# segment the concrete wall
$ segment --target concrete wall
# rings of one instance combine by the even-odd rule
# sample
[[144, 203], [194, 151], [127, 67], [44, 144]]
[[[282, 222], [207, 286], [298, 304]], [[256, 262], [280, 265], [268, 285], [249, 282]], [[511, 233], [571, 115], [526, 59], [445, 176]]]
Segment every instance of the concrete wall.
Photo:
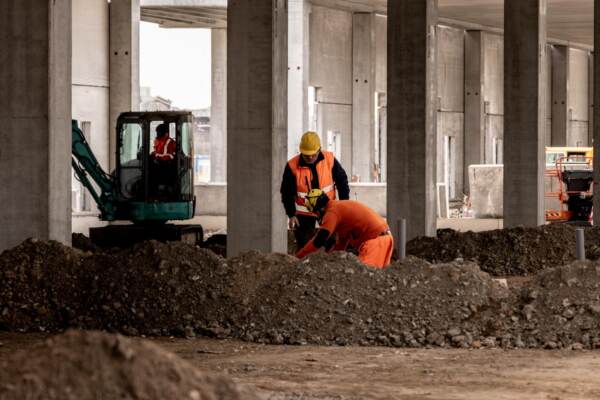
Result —
[[[104, 0], [78, 0], [73, 2], [73, 9], [72, 27], [73, 31], [72, 54], [72, 117], [81, 122], [85, 121], [90, 122], [90, 136], [91, 146], [102, 167], [108, 170], [109, 156], [109, 134], [113, 134], [109, 129], [108, 121], [109, 117], [109, 62], [108, 58], [109, 46], [109, 22], [108, 3]], [[89, 214], [97, 214], [97, 207], [92, 203], [91, 212], [74, 213], [72, 223], [73, 231], [86, 231], [89, 224], [96, 223], [98, 218], [93, 215], [90, 221]], [[72, 187], [77, 188], [80, 184], [76, 180]]]
[[[195, 194], [197, 199], [195, 212], [197, 216], [227, 216], [227, 185], [223, 183], [203, 183], [195, 187]], [[350, 186], [350, 199], [361, 201], [371, 207], [382, 216], [386, 216], [386, 185], [382, 183], [352, 183]]]
[[316, 127], [324, 143], [328, 131], [336, 132], [341, 137], [340, 161], [347, 171], [351, 171], [352, 145], [352, 13], [324, 7], [312, 6], [309, 20], [310, 31], [309, 36], [309, 85], [316, 88]]
[[504, 89], [504, 73], [503, 68], [504, 52], [503, 48], [504, 44], [502, 36], [485, 32], [484, 39], [484, 86], [485, 90], [484, 95], [484, 116], [485, 120], [484, 147], [484, 159], [486, 164], [490, 164], [496, 162], [501, 162], [502, 145], [503, 135], [504, 99], [503, 95]]
[[571, 48], [569, 60], [569, 81], [568, 85], [569, 89], [568, 94], [569, 100], [568, 127], [567, 144], [570, 146], [588, 146], [589, 105], [589, 95], [588, 91], [589, 79], [589, 54], [587, 51]]
[[437, 60], [437, 95], [438, 99], [437, 114], [437, 182], [446, 182], [452, 198], [461, 199], [463, 194], [464, 138], [464, 84], [465, 68], [464, 57], [465, 45], [464, 30], [446, 27], [438, 25]]

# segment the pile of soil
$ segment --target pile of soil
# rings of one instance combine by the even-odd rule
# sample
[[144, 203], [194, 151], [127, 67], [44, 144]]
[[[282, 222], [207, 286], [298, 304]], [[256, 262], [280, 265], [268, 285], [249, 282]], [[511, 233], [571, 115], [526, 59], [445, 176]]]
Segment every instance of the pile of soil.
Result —
[[[407, 253], [434, 263], [449, 262], [458, 259], [470, 260], [478, 264], [482, 270], [496, 276], [514, 276], [534, 274], [545, 269], [564, 265], [575, 260], [575, 227], [567, 224], [553, 224], [535, 228], [527, 228], [521, 227], [475, 233], [471, 232], [462, 233], [447, 229], [437, 231], [437, 238], [420, 237], [407, 242]], [[600, 228], [586, 228], [586, 249], [590, 258], [598, 258], [600, 254]]]
[[85, 296], [86, 285], [81, 282], [81, 276], [85, 254], [77, 250], [66, 247], [56, 242], [30, 239], [15, 247], [0, 254], [0, 329], [7, 330], [42, 331], [56, 331], [70, 325], [74, 317], [80, 314], [82, 301]]
[[600, 339], [600, 262], [577, 263], [543, 271], [522, 282], [518, 288], [508, 290], [471, 261], [458, 260], [435, 265], [413, 256], [384, 270], [374, 270], [362, 264], [351, 253], [316, 254], [302, 261], [287, 255], [252, 252], [227, 260], [207, 250], [181, 243], [145, 242], [124, 250], [98, 253], [83, 252], [54, 243], [30, 240], [0, 255], [0, 329], [28, 331], [58, 331], [73, 327], [121, 332], [131, 335], [172, 335], [192, 337], [198, 335], [279, 344], [351, 344], [397, 346], [516, 347], [541, 347], [596, 346]]
[[203, 374], [183, 360], [151, 343], [99, 332], [86, 332], [70, 331], [63, 335], [52, 338], [42, 345], [30, 350], [18, 352], [0, 363], [0, 398], [8, 400], [35, 399], [85, 400], [102, 399], [143, 399], [147, 400], [178, 399], [198, 400], [205, 399], [257, 399], [256, 395], [246, 389], [242, 389], [228, 378]]
[[83, 234], [79, 233], [72, 233], [72, 247], [83, 251], [98, 252], [102, 251], [101, 248], [92, 243], [91, 239]]
[[242, 273], [248, 289], [241, 294], [241, 303], [229, 313], [232, 335], [251, 341], [278, 344], [347, 344], [409, 346], [432, 344], [469, 343], [480, 334], [479, 329], [467, 322], [476, 311], [492, 308], [508, 295], [508, 291], [473, 264], [455, 263], [434, 266], [421, 260], [413, 258], [382, 271], [377, 271], [361, 264], [353, 254], [335, 253], [331, 255], [317, 254], [301, 262], [278, 262], [264, 267], [265, 256], [259, 257], [259, 272], [255, 274], [257, 264], [248, 262]]
[[210, 251], [179, 242], [165, 244], [150, 240], [113, 254], [101, 253], [87, 258], [81, 271], [82, 283], [87, 286], [87, 295], [83, 303], [84, 312], [77, 321], [77, 326], [90, 329], [102, 329], [130, 334], [193, 336], [197, 333], [211, 335], [213, 322], [221, 320], [227, 309], [227, 301], [223, 287], [224, 277], [228, 275], [229, 268], [225, 260]]
[[504, 311], [505, 319], [497, 321], [495, 335], [510, 338], [516, 347], [547, 348], [596, 349], [600, 348], [600, 262], [586, 262], [574, 262], [569, 265], [547, 270], [537, 275], [524, 287], [516, 292], [512, 307]]

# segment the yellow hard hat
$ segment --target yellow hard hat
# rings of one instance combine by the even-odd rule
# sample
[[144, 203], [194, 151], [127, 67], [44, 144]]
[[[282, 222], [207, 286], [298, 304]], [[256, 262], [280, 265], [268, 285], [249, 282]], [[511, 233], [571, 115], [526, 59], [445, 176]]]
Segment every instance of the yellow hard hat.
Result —
[[318, 189], [311, 189], [307, 195], [306, 197], [305, 206], [309, 212], [313, 212], [317, 206], [318, 200], [323, 196], [323, 192], [322, 190], [317, 188]]
[[300, 145], [299, 147], [302, 154], [307, 156], [311, 156], [315, 154], [320, 150], [321, 146], [320, 138], [316, 132], [309, 131], [304, 133], [301, 139]]

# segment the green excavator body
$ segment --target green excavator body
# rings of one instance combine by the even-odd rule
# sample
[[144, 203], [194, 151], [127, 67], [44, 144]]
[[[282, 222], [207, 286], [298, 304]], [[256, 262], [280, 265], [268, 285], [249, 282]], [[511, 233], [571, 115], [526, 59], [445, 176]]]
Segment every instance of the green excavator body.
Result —
[[[177, 232], [181, 229], [171, 227], [160, 230], [155, 228], [170, 221], [185, 221], [193, 218], [195, 206], [193, 175], [193, 115], [189, 112], [168, 111], [164, 112], [130, 112], [122, 113], [117, 120], [116, 133], [116, 167], [109, 175], [100, 165], [76, 120], [72, 120], [72, 167], [77, 177], [90, 193], [97, 205], [100, 212], [100, 219], [106, 221], [131, 221], [135, 227], [128, 225], [115, 225], [109, 229], [95, 228], [90, 230], [91, 241], [112, 242], [106, 238], [97, 239], [105, 233], [113, 237], [129, 235], [116, 235], [114, 226], [119, 226], [122, 231], [129, 229], [143, 240], [151, 239], [155, 236], [160, 236], [158, 240], [182, 240]], [[167, 124], [169, 131], [169, 136], [175, 144], [171, 159], [162, 160], [155, 155], [154, 142], [156, 135], [156, 127], [161, 124]], [[196, 240], [202, 240], [200, 225], [177, 225], [185, 228], [185, 232], [193, 234]], [[164, 239], [164, 232], [173, 232]], [[103, 245], [121, 245], [122, 243], [113, 244], [99, 243]]]

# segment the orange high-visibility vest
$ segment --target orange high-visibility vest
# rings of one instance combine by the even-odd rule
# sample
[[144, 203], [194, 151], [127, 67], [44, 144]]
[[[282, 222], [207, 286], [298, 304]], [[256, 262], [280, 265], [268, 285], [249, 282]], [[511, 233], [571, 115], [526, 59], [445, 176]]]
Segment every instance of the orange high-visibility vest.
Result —
[[156, 138], [154, 141], [154, 157], [160, 160], [166, 161], [174, 159], [175, 151], [175, 141], [167, 135], [166, 137], [162, 138]]
[[[297, 195], [296, 198], [296, 214], [312, 216], [317, 216], [313, 213], [310, 213], [305, 206], [306, 197], [309, 191], [316, 188], [311, 187], [312, 181], [312, 172], [309, 166], [300, 166], [301, 155], [297, 155], [288, 162], [289, 167], [296, 178]], [[336, 191], [332, 173], [335, 159], [333, 153], [321, 150], [324, 159], [318, 162], [316, 166], [320, 188], [332, 200], [336, 200]]]

